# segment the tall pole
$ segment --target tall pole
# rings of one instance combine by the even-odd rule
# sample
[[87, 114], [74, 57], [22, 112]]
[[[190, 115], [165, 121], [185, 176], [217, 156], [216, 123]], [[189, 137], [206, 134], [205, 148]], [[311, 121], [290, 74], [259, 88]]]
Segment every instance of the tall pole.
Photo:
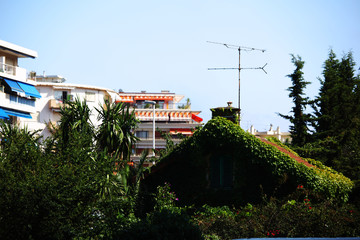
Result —
[[155, 104], [153, 104], [153, 156], [155, 156]]
[[[238, 99], [238, 103], [239, 113], [241, 113], [240, 97], [241, 93], [241, 87], [240, 74], [242, 69], [260, 69], [267, 73], [264, 69], [264, 68], [267, 64], [266, 63], [263, 67], [251, 68], [241, 68], [241, 50], [248, 51], [256, 51], [254, 50], [265, 52], [265, 50], [263, 49], [252, 48], [250, 47], [238, 46], [224, 43], [212, 42], [208, 41], [208, 43], [219, 44], [225, 46], [226, 48], [233, 49], [237, 49], [239, 53], [239, 63], [238, 68], [208, 68], [208, 70], [228, 70], [237, 69], [239, 73], [238, 79], [239, 79]], [[241, 120], [239, 115], [239, 117], [239, 125], [240, 127], [240, 122]]]
[[152, 156], [155, 157], [155, 111], [156, 103], [155, 101], [151, 101], [147, 100], [146, 99], [145, 104], [151, 104], [153, 107], [153, 152]]
[[240, 127], [240, 123], [241, 119], [240, 121], [241, 111], [240, 99], [241, 89], [241, 83], [240, 78], [241, 66], [240, 62], [241, 56], [241, 49], [239, 46], [238, 50], [239, 54], [239, 62], [238, 73], [239, 83], [238, 96], [238, 100], [239, 116], [239, 125]]

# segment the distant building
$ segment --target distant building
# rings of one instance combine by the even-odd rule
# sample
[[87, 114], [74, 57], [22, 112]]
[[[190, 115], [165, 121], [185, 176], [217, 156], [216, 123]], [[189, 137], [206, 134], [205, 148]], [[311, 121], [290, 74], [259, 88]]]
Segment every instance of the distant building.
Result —
[[[156, 105], [155, 114], [155, 127], [159, 129], [163, 132], [172, 135], [175, 144], [180, 142], [182, 140], [177, 138], [177, 134], [180, 133], [186, 136], [192, 135], [192, 130], [197, 127], [200, 126], [203, 119], [199, 117], [200, 111], [191, 110], [191, 105], [189, 104], [180, 105], [180, 101], [185, 97], [168, 91], [164, 90], [159, 93], [147, 93], [146, 91], [138, 92], [120, 92], [118, 102], [122, 102], [128, 104], [135, 112], [136, 118], [140, 120], [139, 128], [136, 131], [135, 135], [141, 139], [136, 145], [133, 156], [134, 160], [138, 159], [141, 154], [144, 150], [153, 150], [153, 110], [152, 105], [146, 103], [145, 101], [155, 101]], [[155, 135], [155, 149], [158, 150], [166, 148], [166, 141], [162, 138], [160, 133], [156, 130]]]
[[263, 138], [270, 137], [274, 137], [281, 141], [283, 143], [287, 142], [291, 142], [291, 134], [288, 132], [282, 132], [280, 131], [280, 127], [278, 126], [276, 130], [274, 130], [272, 124], [270, 124], [270, 128], [268, 131], [260, 132], [255, 129], [254, 126], [252, 126], [246, 131], [249, 133], [256, 136]]
[[116, 101], [117, 96], [116, 92], [110, 89], [92, 86], [76, 84], [65, 83], [65, 78], [57, 75], [42, 75], [34, 77], [36, 86], [42, 98], [36, 102], [36, 117], [31, 120], [23, 120], [22, 122], [28, 125], [31, 130], [41, 129], [42, 130], [41, 134], [45, 137], [51, 136], [50, 128], [57, 125], [60, 119], [60, 108], [64, 105], [65, 100], [72, 101], [78, 98], [82, 101], [85, 100], [91, 111], [90, 120], [95, 126], [99, 125], [97, 118], [97, 111], [94, 109], [104, 104], [104, 99], [108, 99], [112, 102]]
[[8, 120], [12, 123], [18, 123], [23, 119], [31, 119], [36, 118], [36, 111], [35, 107], [36, 103], [41, 97], [35, 86], [35, 82], [27, 78], [27, 73], [26, 69], [19, 67], [19, 58], [37, 58], [37, 52], [22, 47], [2, 40], [0, 40], [0, 119], [4, 119]]

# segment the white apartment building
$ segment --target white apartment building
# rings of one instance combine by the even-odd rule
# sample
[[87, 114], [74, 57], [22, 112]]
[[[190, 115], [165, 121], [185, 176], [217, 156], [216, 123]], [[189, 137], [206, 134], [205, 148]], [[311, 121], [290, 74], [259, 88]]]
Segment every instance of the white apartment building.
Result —
[[22, 120], [22, 123], [28, 125], [29, 129], [33, 130], [40, 129], [42, 134], [45, 138], [51, 135], [50, 129], [52, 125], [56, 126], [60, 119], [60, 109], [63, 105], [65, 100], [69, 100], [71, 101], [78, 97], [81, 101], [85, 100], [91, 111], [90, 119], [94, 126], [98, 126], [99, 122], [97, 119], [98, 114], [95, 108], [100, 108], [104, 103], [105, 99], [109, 99], [110, 102], [114, 102], [117, 98], [117, 93], [113, 90], [99, 87], [77, 84], [73, 84], [65, 83], [66, 79], [58, 75], [43, 75], [34, 77], [36, 87], [42, 97], [37, 101], [35, 106], [36, 110], [36, 118]]
[[26, 69], [19, 67], [19, 59], [24, 58], [31, 58], [33, 59], [37, 57], [37, 52], [25, 48], [2, 40], [0, 40], [0, 119], [6, 119], [13, 123], [19, 123], [24, 119], [32, 119], [36, 113], [35, 104], [36, 106], [37, 101], [41, 99], [41, 96], [35, 87], [35, 82], [27, 78], [27, 73]]
[[[192, 111], [190, 105], [179, 107], [180, 101], [185, 97], [165, 90], [158, 93], [134, 92], [136, 93], [122, 92], [118, 93], [113, 90], [99, 87], [77, 84], [66, 83], [64, 78], [58, 75], [38, 75], [34, 72], [27, 73], [25, 69], [18, 67], [18, 58], [37, 58], [37, 52], [0, 40], [0, 119], [4, 119], [9, 120], [13, 123], [18, 123], [22, 126], [27, 126], [30, 131], [39, 130], [41, 135], [45, 138], [51, 135], [51, 127], [58, 125], [60, 118], [60, 110], [63, 105], [65, 100], [73, 100], [78, 97], [81, 101], [85, 99], [91, 111], [90, 119], [96, 128], [99, 124], [96, 108], [104, 104], [104, 99], [108, 99], [112, 102], [122, 102], [128, 104], [135, 112], [136, 118], [140, 120], [139, 126], [135, 133], [140, 139], [134, 149], [133, 159], [137, 159], [144, 149], [153, 149], [153, 140], [156, 140], [155, 149], [159, 150], [166, 147], [166, 143], [159, 132], [153, 133], [153, 119], [155, 118], [155, 126], [164, 132], [172, 135], [175, 143], [181, 142], [176, 134], [192, 135], [192, 130], [198, 126], [202, 125], [202, 119], [198, 115], [201, 111]], [[152, 101], [156, 103], [155, 116], [153, 113], [153, 109], [146, 104], [145, 101]]]
[[[141, 154], [141, 151], [153, 149], [153, 141], [155, 137], [155, 150], [160, 150], [166, 148], [166, 142], [158, 131], [155, 131], [155, 136], [153, 134], [153, 121], [155, 116], [155, 128], [171, 135], [175, 144], [179, 143], [182, 140], [176, 137], [178, 133], [188, 136], [193, 134], [192, 130], [201, 125], [203, 119], [199, 117], [200, 111], [191, 110], [191, 105], [181, 107], [180, 102], [185, 96], [172, 93], [166, 90], [162, 90], [160, 93], [147, 93], [146, 91], [136, 92], [119, 92], [119, 99], [115, 102], [122, 102], [128, 104], [135, 112], [136, 118], [140, 120], [139, 126], [136, 130], [136, 136], [140, 138], [140, 141], [136, 143], [132, 159], [137, 160]], [[154, 117], [152, 105], [148, 104], [147, 101], [151, 101], [155, 102], [155, 115]]]

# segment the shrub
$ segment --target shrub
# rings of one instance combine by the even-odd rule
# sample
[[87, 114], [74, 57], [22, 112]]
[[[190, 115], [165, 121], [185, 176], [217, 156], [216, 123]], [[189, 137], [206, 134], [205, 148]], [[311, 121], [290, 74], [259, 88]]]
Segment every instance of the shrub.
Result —
[[143, 219], [132, 224], [125, 228], [116, 235], [114, 239], [161, 239], [177, 239], [181, 240], [186, 239], [203, 239], [200, 229], [195, 225], [194, 225], [186, 211], [186, 209], [177, 207], [175, 203], [178, 200], [174, 192], [171, 192], [169, 183], [165, 183], [164, 186], [158, 186], [157, 191], [154, 197], [155, 201], [154, 211], [150, 213]]
[[274, 198], [271, 198], [262, 204], [254, 205], [249, 204], [243, 207], [236, 209], [232, 209], [221, 207], [212, 207], [206, 206], [199, 209], [193, 217], [193, 221], [198, 225], [205, 236], [215, 236], [221, 239], [250, 238], [277, 237], [295, 238], [300, 237], [360, 237], [360, 215], [358, 209], [349, 204], [339, 204], [323, 199], [315, 192], [299, 186], [296, 191], [285, 199], [280, 201]]

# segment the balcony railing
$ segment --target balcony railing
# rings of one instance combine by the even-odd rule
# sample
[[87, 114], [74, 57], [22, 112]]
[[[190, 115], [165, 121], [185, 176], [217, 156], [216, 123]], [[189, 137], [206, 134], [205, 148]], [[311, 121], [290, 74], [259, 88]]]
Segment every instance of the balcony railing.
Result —
[[17, 80], [26, 81], [26, 69], [22, 68], [7, 64], [3, 63], [0, 63], [0, 74], [3, 73], [8, 75], [15, 76], [15, 77]]
[[49, 108], [55, 110], [60, 110], [61, 106], [62, 108], [64, 104], [61, 102], [55, 99], [50, 99], [49, 102]]

